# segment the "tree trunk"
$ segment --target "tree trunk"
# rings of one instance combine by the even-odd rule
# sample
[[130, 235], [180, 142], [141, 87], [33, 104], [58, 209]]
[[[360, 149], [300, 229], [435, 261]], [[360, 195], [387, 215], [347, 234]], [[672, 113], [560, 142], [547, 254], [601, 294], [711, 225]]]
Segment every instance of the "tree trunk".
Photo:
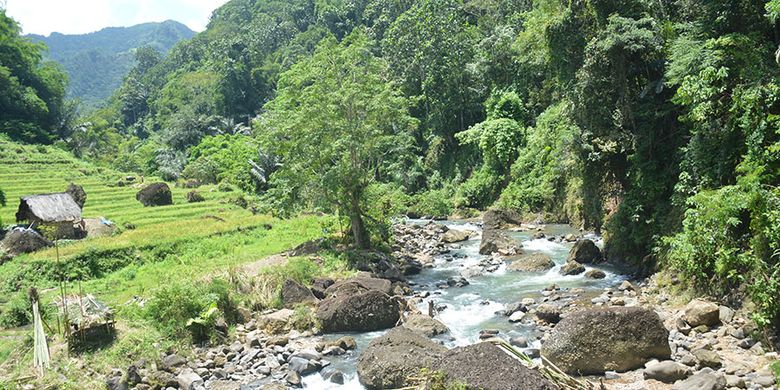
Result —
[[367, 230], [364, 224], [358, 198], [353, 196], [350, 213], [351, 227], [357, 249], [369, 249], [371, 245]]

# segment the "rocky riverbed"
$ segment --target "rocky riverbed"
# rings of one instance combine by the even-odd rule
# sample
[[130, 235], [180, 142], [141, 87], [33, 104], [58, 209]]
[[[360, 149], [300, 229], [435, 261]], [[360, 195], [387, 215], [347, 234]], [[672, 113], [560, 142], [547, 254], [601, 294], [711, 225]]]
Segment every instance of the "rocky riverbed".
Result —
[[282, 293], [285, 304], [306, 303], [313, 306], [322, 328], [304, 332], [290, 330], [295, 311], [289, 309], [257, 314], [245, 324], [237, 326], [235, 340], [220, 346], [198, 349], [189, 360], [172, 353], [163, 353], [157, 362], [140, 362], [111, 374], [108, 388], [163, 389], [171, 388], [233, 390], [299, 388], [401, 388], [424, 367], [446, 373], [447, 377], [488, 389], [557, 389], [535, 369], [529, 369], [487, 340], [502, 338], [536, 361], [543, 356], [565, 372], [609, 389], [774, 389], [776, 382], [767, 365], [779, 357], [752, 337], [756, 328], [742, 311], [700, 299], [683, 305], [659, 287], [655, 277], [639, 281], [630, 280], [602, 261], [599, 238], [562, 226], [526, 224], [510, 215], [487, 215], [483, 225], [477, 222], [436, 222], [413, 220], [395, 226], [396, 243], [392, 258], [372, 253], [359, 276], [345, 281], [315, 280], [311, 289], [288, 281]]

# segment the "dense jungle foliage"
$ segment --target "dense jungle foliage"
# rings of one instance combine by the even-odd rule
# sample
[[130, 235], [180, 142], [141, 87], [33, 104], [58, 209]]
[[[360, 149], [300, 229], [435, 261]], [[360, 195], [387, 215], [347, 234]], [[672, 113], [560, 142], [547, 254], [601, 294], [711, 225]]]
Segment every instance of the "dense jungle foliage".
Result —
[[3, 15], [0, 78], [18, 98], [2, 100], [2, 128], [14, 138], [38, 142], [56, 142], [79, 156], [126, 171], [226, 183], [263, 195], [269, 211], [282, 215], [301, 210], [316, 210], [350, 217], [353, 237], [361, 247], [382, 242], [384, 218], [399, 212], [436, 216], [492, 207], [509, 208], [546, 222], [567, 222], [604, 233], [608, 259], [645, 273], [659, 266], [675, 270], [702, 291], [717, 294], [748, 292], [759, 307], [759, 322], [767, 324], [780, 322], [780, 135], [780, 74], [775, 53], [780, 42], [780, 1], [683, 0], [232, 0], [214, 12], [207, 30], [179, 44], [165, 57], [152, 50], [137, 51], [138, 62], [105, 107], [63, 127], [63, 77], [52, 66], [40, 64], [40, 48], [18, 37], [18, 27]]

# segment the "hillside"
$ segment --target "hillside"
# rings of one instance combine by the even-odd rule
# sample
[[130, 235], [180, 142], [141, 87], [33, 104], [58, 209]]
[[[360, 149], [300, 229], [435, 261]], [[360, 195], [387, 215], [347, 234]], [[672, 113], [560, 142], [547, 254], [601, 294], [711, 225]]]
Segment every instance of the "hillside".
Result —
[[[82, 184], [87, 194], [83, 217], [103, 216], [119, 225], [119, 231], [111, 237], [59, 242], [59, 249], [52, 248], [17, 257], [0, 265], [0, 322], [12, 318], [15, 303], [32, 285], [42, 291], [47, 302], [53, 301], [60, 271], [65, 269], [71, 279], [65, 286], [72, 293], [81, 288], [121, 311], [128, 300], [138, 297], [148, 297], [159, 288], [175, 282], [194, 287], [210, 275], [231, 272], [234, 278], [243, 274], [239, 267], [255, 262], [254, 267], [263, 267], [263, 258], [292, 248], [305, 241], [322, 235], [321, 217], [311, 216], [282, 220], [251, 212], [235, 204], [244, 195], [235, 191], [220, 191], [214, 185], [197, 188], [206, 200], [188, 204], [183, 195], [193, 189], [179, 188], [170, 183], [175, 205], [160, 207], [144, 207], [134, 198], [141, 185], [118, 186], [117, 182], [131, 174], [95, 166], [74, 157], [68, 152], [49, 146], [18, 144], [0, 135], [0, 186], [6, 194], [8, 205], [0, 208], [0, 218], [5, 225], [13, 223], [20, 196], [60, 191], [71, 182]], [[24, 372], [33, 356], [25, 341], [25, 330], [20, 328], [0, 330], [0, 388], [6, 388], [9, 377]], [[142, 354], [154, 354], [149, 345], [161, 338], [157, 332], [137, 320], [123, 316], [117, 319], [123, 332], [117, 343]], [[73, 374], [55, 380], [72, 388], [97, 388], [102, 380]], [[94, 354], [95, 364], [115, 364], [115, 349]], [[146, 183], [159, 179], [147, 176]]]
[[[185, 194], [193, 190], [178, 187], [171, 183], [174, 205], [161, 207], [144, 207], [134, 196], [145, 183], [118, 187], [117, 183], [130, 174], [93, 166], [75, 158], [67, 152], [52, 147], [17, 144], [0, 137], [0, 162], [4, 168], [0, 172], [0, 187], [5, 192], [8, 204], [0, 209], [0, 220], [6, 225], [14, 223], [19, 198], [26, 195], [43, 193], [60, 192], [71, 182], [84, 186], [88, 198], [83, 211], [84, 218], [103, 217], [115, 223], [119, 230], [115, 236], [62, 242], [59, 248], [60, 259], [76, 263], [93, 254], [109, 258], [142, 248], [154, 248], [222, 234], [254, 229], [274, 222], [271, 217], [254, 213], [235, 204], [245, 204], [245, 197], [239, 192], [218, 190], [216, 186], [203, 186], [196, 189], [206, 200], [196, 203], [186, 203]], [[44, 268], [56, 258], [56, 251], [52, 248], [21, 257], [0, 266], [0, 289], [14, 289], [20, 274]], [[101, 277], [128, 264], [120, 262], [97, 272]], [[147, 184], [159, 179], [148, 177], [142, 179]], [[247, 260], [257, 259], [249, 252]], [[32, 279], [21, 284], [35, 283]], [[130, 292], [122, 291], [120, 295], [125, 296]], [[301, 238], [290, 237], [296, 241]]]
[[[0, 218], [5, 223], [13, 223], [18, 199], [22, 196], [39, 193], [61, 192], [70, 183], [75, 183], [84, 187], [88, 197], [84, 209], [84, 217], [92, 217], [103, 216], [119, 224], [131, 223], [141, 229], [149, 225], [183, 219], [188, 217], [199, 218], [208, 214], [222, 215], [236, 211], [238, 207], [222, 204], [231, 194], [223, 192], [209, 192], [214, 187], [207, 187], [200, 189], [207, 201], [188, 205], [183, 195], [191, 189], [178, 188], [171, 185], [175, 205], [162, 209], [144, 208], [134, 197], [140, 186], [118, 186], [117, 182], [128, 175], [105, 168], [95, 167], [77, 159], [67, 152], [51, 147], [24, 145], [5, 140], [0, 140], [0, 161], [3, 165], [3, 169], [0, 173], [0, 188], [3, 188], [9, 203], [7, 207], [0, 208]], [[147, 183], [153, 182], [154, 178], [144, 178]], [[241, 214], [251, 214], [243, 210]]]
[[173, 21], [166, 21], [159, 23], [145, 23], [130, 27], [112, 27], [88, 34], [72, 35], [53, 33], [47, 37], [39, 35], [27, 35], [30, 39], [46, 44], [49, 49], [47, 57], [63, 66], [70, 79], [68, 95], [82, 100], [86, 107], [94, 107], [104, 102], [121, 84], [124, 77], [135, 63], [133, 50], [142, 46], [150, 46], [163, 53], [167, 53], [175, 44], [184, 39], [189, 39], [196, 34], [183, 24]]

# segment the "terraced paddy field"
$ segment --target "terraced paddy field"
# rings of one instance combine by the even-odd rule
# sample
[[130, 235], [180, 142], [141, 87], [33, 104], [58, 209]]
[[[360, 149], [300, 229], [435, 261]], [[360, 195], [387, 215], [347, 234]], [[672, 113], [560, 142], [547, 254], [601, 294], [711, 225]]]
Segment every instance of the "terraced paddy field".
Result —
[[4, 190], [8, 203], [7, 207], [0, 209], [0, 219], [6, 223], [13, 223], [18, 200], [22, 196], [41, 193], [62, 192], [71, 182], [83, 186], [88, 196], [83, 212], [85, 218], [102, 216], [116, 223], [120, 226], [130, 222], [141, 230], [146, 227], [174, 221], [195, 220], [202, 220], [204, 216], [230, 217], [231, 220], [251, 218], [251, 213], [228, 202], [238, 194], [218, 191], [212, 186], [205, 186], [198, 189], [207, 201], [191, 204], [186, 203], [185, 194], [192, 189], [178, 188], [172, 185], [174, 206], [155, 208], [144, 207], [136, 200], [135, 193], [146, 184], [159, 180], [155, 178], [143, 178], [144, 183], [121, 187], [117, 183], [124, 177], [130, 175], [138, 177], [141, 181], [141, 176], [117, 172], [106, 168], [92, 166], [75, 158], [64, 151], [51, 147], [23, 145], [0, 139], [0, 187]]
[[[115, 310], [118, 332], [113, 344], [102, 349], [70, 356], [62, 349], [63, 343], [55, 332], [47, 332], [56, 365], [43, 379], [30, 374], [32, 355], [31, 325], [18, 327], [0, 323], [0, 389], [15, 389], [22, 383], [35, 383], [35, 388], [88, 389], [106, 387], [97, 373], [109, 371], [111, 367], [123, 366], [140, 357], [155, 358], [161, 348], [179, 347], [185, 354], [189, 346], [163, 336], [157, 326], [140, 315], [137, 303], [149, 299], [160, 289], [171, 285], [206, 286], [212, 278], [223, 278], [236, 272], [242, 272], [249, 263], [252, 270], [265, 265], [267, 257], [290, 249], [306, 241], [329, 234], [333, 221], [328, 217], [304, 216], [283, 220], [252, 212], [235, 204], [235, 198], [246, 196], [238, 191], [219, 192], [216, 186], [203, 186], [197, 189], [206, 201], [188, 204], [184, 195], [193, 189], [179, 188], [170, 183], [174, 204], [162, 207], [144, 207], [134, 196], [143, 185], [160, 180], [92, 165], [56, 147], [18, 144], [0, 136], [0, 187], [5, 193], [8, 205], [0, 208], [0, 219], [5, 226], [14, 224], [19, 198], [26, 195], [64, 191], [70, 182], [83, 186], [88, 196], [83, 212], [84, 218], [103, 217], [118, 225], [118, 231], [110, 237], [58, 242], [58, 246], [5, 261], [0, 260], [0, 322], [8, 318], [8, 314], [26, 310], [25, 297], [29, 287], [38, 288], [52, 324], [56, 324], [52, 303], [59, 294], [61, 275], [68, 293], [92, 294]], [[117, 183], [127, 176], [134, 176], [143, 183], [122, 186]], [[86, 378], [83, 371], [72, 367], [86, 365], [94, 369]]]
[[[63, 191], [71, 182], [84, 187], [88, 197], [82, 213], [85, 218], [104, 217], [119, 226], [117, 234], [107, 237], [59, 242], [57, 247], [18, 257], [0, 266], [0, 291], [11, 293], [32, 286], [45, 289], [54, 287], [59, 272], [66, 272], [74, 284], [76, 280], [111, 303], [116, 303], [149, 290], [170, 279], [188, 279], [260, 259], [265, 256], [283, 251], [314, 237], [323, 235], [319, 217], [302, 217], [289, 220], [279, 220], [267, 215], [255, 214], [232, 203], [242, 193], [217, 191], [217, 186], [203, 186], [197, 189], [206, 201], [188, 204], [184, 195], [193, 189], [179, 188], [170, 183], [174, 204], [162, 207], [144, 207], [134, 196], [146, 184], [159, 180], [92, 165], [76, 158], [67, 152], [50, 146], [22, 145], [0, 137], [0, 186], [7, 197], [7, 206], [0, 208], [0, 218], [5, 225], [14, 223], [19, 198], [25, 195]], [[123, 186], [116, 184], [127, 176], [134, 176], [145, 183]], [[0, 294], [0, 311], [7, 300], [8, 294]], [[57, 266], [57, 253], [62, 264]]]

